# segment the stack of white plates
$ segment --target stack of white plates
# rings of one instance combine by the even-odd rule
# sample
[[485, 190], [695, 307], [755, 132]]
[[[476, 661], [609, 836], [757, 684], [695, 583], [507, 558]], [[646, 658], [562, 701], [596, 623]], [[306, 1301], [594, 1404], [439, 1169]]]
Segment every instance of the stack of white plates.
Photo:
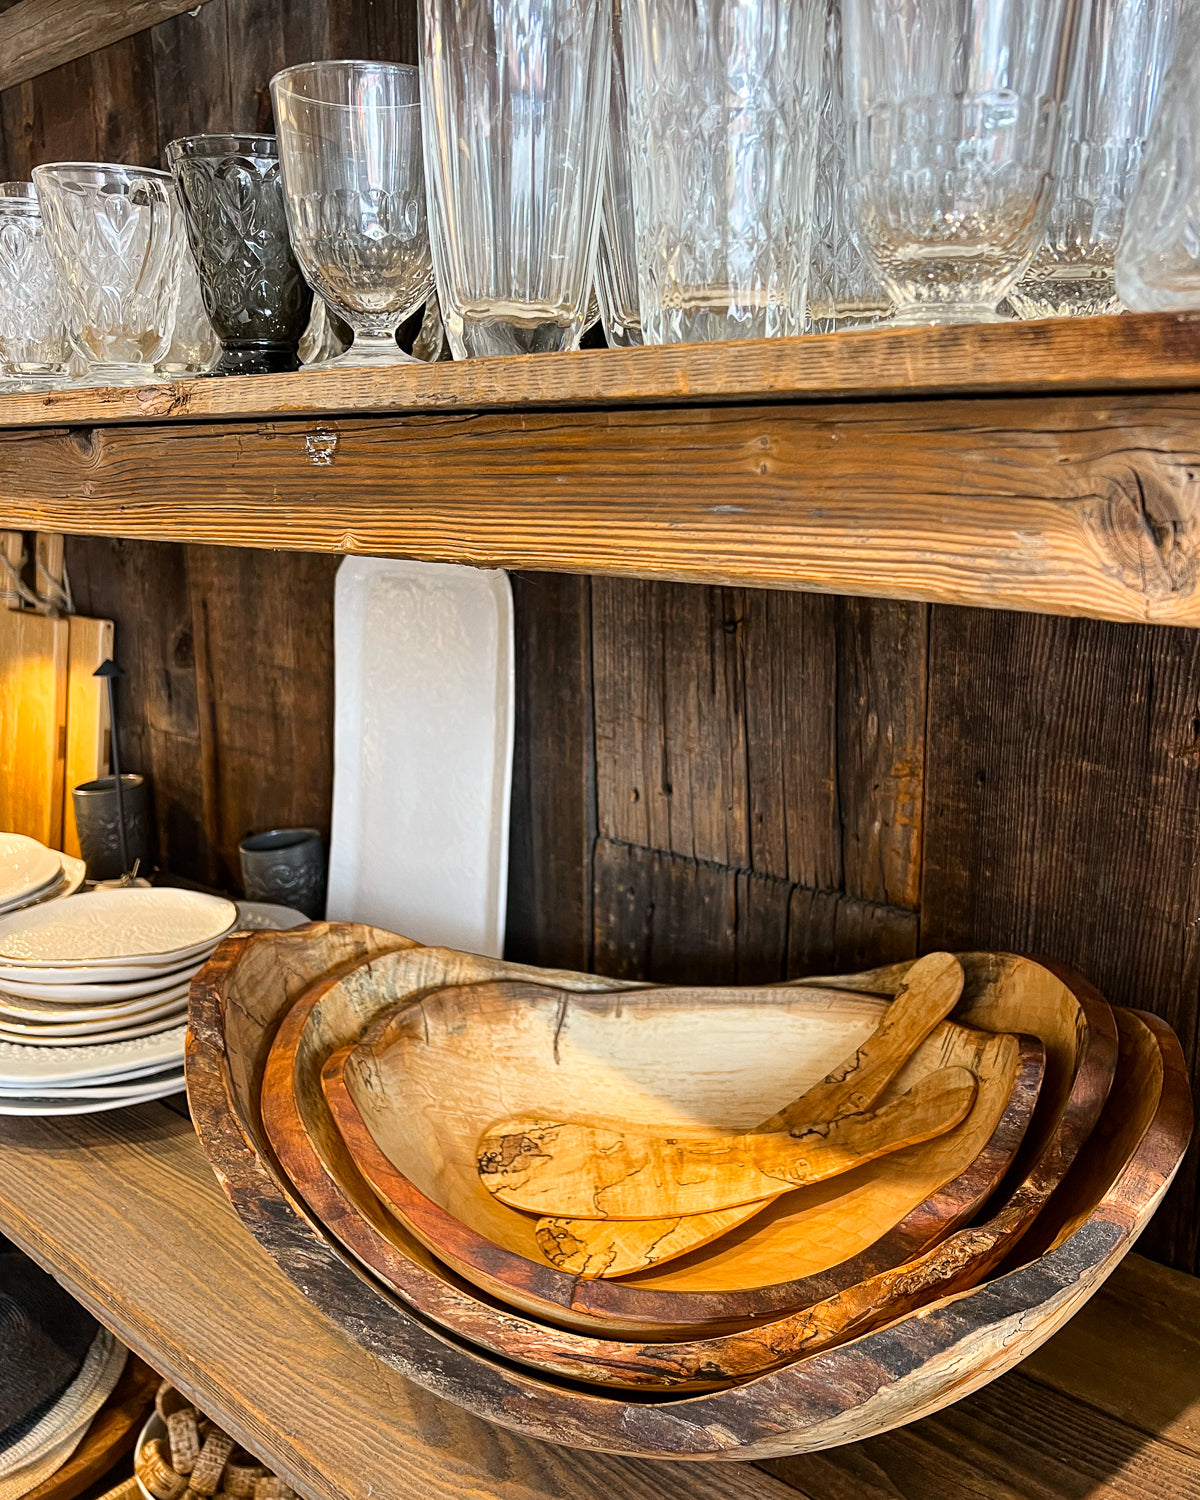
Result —
[[237, 906], [229, 901], [187, 890], [129, 888], [73, 896], [0, 917], [0, 1114], [59, 1114], [92, 1112], [163, 1096], [182, 1090], [188, 984], [220, 940], [238, 924]]
[[82, 885], [85, 875], [84, 861], [49, 849], [32, 838], [16, 834], [0, 833], [0, 917], [30, 906], [72, 894]]

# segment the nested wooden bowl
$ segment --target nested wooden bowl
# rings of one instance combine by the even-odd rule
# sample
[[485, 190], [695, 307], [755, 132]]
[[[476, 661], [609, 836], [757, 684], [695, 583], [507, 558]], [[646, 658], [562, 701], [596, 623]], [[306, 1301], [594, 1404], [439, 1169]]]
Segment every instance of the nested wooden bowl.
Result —
[[[967, 1066], [980, 1080], [976, 1104], [965, 1122], [948, 1134], [783, 1196], [736, 1232], [671, 1263], [616, 1281], [584, 1280], [551, 1267], [535, 1240], [537, 1220], [496, 1200], [480, 1182], [476, 1164], [477, 1141], [497, 1119], [513, 1115], [624, 1120], [670, 1132], [676, 1128], [751, 1129], [843, 1061], [877, 1026], [887, 1004], [871, 997], [787, 986], [753, 990], [648, 989], [635, 992], [580, 993], [559, 984], [481, 984], [420, 994], [369, 1024], [358, 1044], [333, 1054], [323, 1070], [327, 1101], [357, 1167], [405, 1228], [464, 1278], [529, 1315], [611, 1338], [677, 1338], [693, 1332], [717, 1333], [800, 1308], [925, 1249], [973, 1215], [1009, 1167], [1030, 1120], [1044, 1067], [1040, 1043], [944, 1024], [916, 1053], [883, 1098], [889, 1101], [940, 1067]], [[381, 960], [381, 969], [401, 967], [406, 955]]]
[[193, 986], [188, 1058], [189, 1097], [202, 1141], [236, 1210], [279, 1265], [329, 1316], [391, 1368], [480, 1416], [540, 1440], [652, 1457], [746, 1459], [809, 1451], [872, 1435], [933, 1411], [1002, 1373], [1041, 1344], [1096, 1288], [1135, 1240], [1175, 1173], [1191, 1132], [1191, 1106], [1180, 1049], [1169, 1029], [1153, 1018], [1120, 1011], [1121, 1054], [1110, 1102], [1065, 1179], [1021, 1245], [1020, 1255], [1037, 1256], [968, 1291], [952, 1295], [844, 1344], [738, 1386], [698, 1396], [626, 1399], [522, 1372], [468, 1347], [380, 1293], [379, 1285], [333, 1245], [299, 1200], [267, 1146], [256, 1103], [266, 1054], [279, 1019], [310, 983], [341, 963], [363, 961], [402, 942], [368, 928], [317, 924], [290, 934], [262, 934], [228, 940]]

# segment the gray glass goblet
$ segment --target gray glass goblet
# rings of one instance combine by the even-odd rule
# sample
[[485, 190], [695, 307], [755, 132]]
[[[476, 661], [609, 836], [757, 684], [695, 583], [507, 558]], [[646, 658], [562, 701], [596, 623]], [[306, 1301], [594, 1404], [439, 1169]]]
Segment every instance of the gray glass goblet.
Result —
[[171, 141], [166, 152], [183, 209], [189, 246], [199, 272], [206, 311], [222, 342], [223, 352], [211, 373], [215, 375], [278, 373], [299, 369], [298, 347], [309, 320], [313, 295], [298, 266], [289, 239], [276, 138], [267, 136], [233, 135], [199, 135]]

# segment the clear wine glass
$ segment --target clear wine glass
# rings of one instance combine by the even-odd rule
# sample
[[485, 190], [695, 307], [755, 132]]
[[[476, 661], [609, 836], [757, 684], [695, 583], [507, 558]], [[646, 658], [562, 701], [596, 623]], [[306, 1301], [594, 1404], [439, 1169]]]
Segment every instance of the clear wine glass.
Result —
[[40, 389], [68, 383], [66, 368], [69, 353], [61, 292], [47, 249], [41, 213], [32, 182], [0, 183], [0, 366], [10, 378], [2, 382], [3, 389]]
[[1051, 197], [1054, 148], [1068, 55], [1070, 8], [1068, 0], [843, 0], [844, 99], [849, 130], [848, 164], [862, 246], [896, 304], [895, 321], [912, 323], [996, 321], [998, 304], [1021, 276], [1039, 243]]
[[581, 337], [594, 274], [610, 86], [611, 0], [422, 0], [422, 90], [434, 252], [442, 316], [455, 358], [575, 349]]
[[348, 351], [323, 362], [321, 368], [404, 363], [412, 361], [396, 344], [396, 328], [425, 301], [433, 285], [423, 168], [419, 74], [414, 67], [359, 61], [307, 63], [281, 72], [271, 80], [289, 228], [296, 257], [309, 283], [353, 329], [354, 340]]
[[1165, 72], [1173, 54], [1181, 0], [1092, 0], [1077, 31], [1067, 89], [1053, 198], [1044, 237], [1024, 277], [1009, 294], [1009, 303], [1026, 318], [1113, 313], [1123, 310], [1114, 281], [1115, 252]]
[[803, 329], [811, 237], [825, 0], [625, 0], [622, 15], [643, 337], [648, 344], [799, 334]]
[[64, 298], [70, 343], [86, 363], [88, 384], [138, 384], [163, 378], [154, 369], [170, 348], [178, 299], [183, 249], [183, 225], [170, 174], [137, 166], [97, 163], [60, 163], [37, 166], [32, 174], [45, 225], [46, 241]]

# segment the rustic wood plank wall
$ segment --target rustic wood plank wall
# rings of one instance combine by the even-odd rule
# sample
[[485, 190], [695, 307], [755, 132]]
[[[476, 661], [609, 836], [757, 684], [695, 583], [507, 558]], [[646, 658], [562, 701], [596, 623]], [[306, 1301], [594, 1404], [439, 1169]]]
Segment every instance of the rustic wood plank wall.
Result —
[[[985, 945], [1051, 953], [1078, 966], [1114, 999], [1167, 1016], [1196, 1063], [1200, 960], [1200, 633], [870, 601], [546, 575], [517, 576], [518, 698], [509, 938], [512, 956], [630, 976], [741, 983], [894, 959], [933, 945]], [[250, 829], [294, 821], [328, 826], [331, 775], [333, 559], [74, 537], [67, 551], [79, 609], [114, 617], [125, 683], [124, 756], [155, 780], [161, 856], [176, 874], [236, 887], [236, 840]], [[415, 7], [406, 0], [211, 0], [204, 5], [0, 94], [0, 171], [21, 178], [40, 160], [94, 157], [158, 163], [166, 140], [192, 130], [268, 127], [267, 79], [277, 67], [319, 55], [415, 57]], [[1150, 1254], [1200, 1271], [1200, 1218], [1194, 1157], [1147, 1238]]]

